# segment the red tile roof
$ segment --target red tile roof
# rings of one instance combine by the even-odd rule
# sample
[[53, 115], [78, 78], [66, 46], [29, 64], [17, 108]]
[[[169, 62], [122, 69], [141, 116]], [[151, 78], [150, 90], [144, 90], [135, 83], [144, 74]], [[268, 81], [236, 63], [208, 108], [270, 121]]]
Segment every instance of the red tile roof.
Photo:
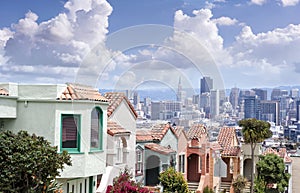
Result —
[[126, 130], [115, 122], [111, 121], [108, 121], [107, 124], [107, 133], [112, 136], [116, 135], [117, 134], [128, 134], [132, 133], [130, 131]]
[[156, 125], [150, 129], [137, 129], [136, 132], [136, 138], [137, 142], [154, 141], [161, 141], [165, 135], [168, 131], [170, 129], [174, 135], [178, 138], [175, 131], [168, 122], [167, 124], [160, 124]]
[[124, 99], [128, 105], [130, 109], [135, 117], [136, 119], [138, 116], [138, 115], [135, 110], [133, 106], [124, 93], [120, 92], [109, 92], [104, 94], [104, 95], [109, 101], [109, 106], [107, 110], [107, 114], [109, 118], [118, 107]]
[[190, 139], [199, 138], [199, 139], [203, 137], [201, 136], [207, 136], [207, 134], [206, 127], [204, 125], [200, 124], [194, 124], [194, 126], [193, 124], [187, 132], [186, 132], [188, 139]]
[[145, 148], [158, 153], [167, 155], [171, 153], [175, 153], [176, 151], [170, 148], [162, 146], [156, 143], [147, 143], [146, 145], [145, 143]]
[[67, 83], [67, 86], [63, 93], [62, 93], [58, 99], [59, 100], [90, 100], [95, 101], [108, 102], [108, 101], [105, 97], [100, 94], [98, 90], [89, 86], [79, 84], [75, 83]]
[[222, 153], [221, 151], [222, 156], [236, 156], [239, 154], [240, 150], [240, 148], [237, 143], [237, 139], [236, 132], [234, 127], [224, 127], [220, 129], [220, 130], [217, 141], [223, 149]]
[[9, 96], [9, 94], [8, 90], [7, 90], [4, 88], [0, 88], [0, 95]]
[[291, 163], [292, 161], [292, 160], [288, 155], [286, 151], [286, 148], [280, 148], [278, 151], [270, 147], [266, 149], [263, 153], [263, 155], [272, 154], [278, 155], [279, 157], [283, 158], [285, 163]]

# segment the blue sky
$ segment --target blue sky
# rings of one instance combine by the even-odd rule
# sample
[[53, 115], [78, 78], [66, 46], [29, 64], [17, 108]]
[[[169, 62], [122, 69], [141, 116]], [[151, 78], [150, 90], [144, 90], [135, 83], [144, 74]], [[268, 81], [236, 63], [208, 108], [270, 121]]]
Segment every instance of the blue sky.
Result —
[[[75, 81], [109, 89], [118, 88], [130, 89], [144, 86], [152, 81], [161, 83], [175, 89], [181, 76], [185, 88], [198, 88], [201, 76], [213, 76], [216, 88], [229, 88], [236, 86], [241, 88], [270, 87], [285, 85], [300, 85], [300, 56], [298, 52], [300, 48], [300, 0], [249, 0], [239, 1], [217, 0], [206, 1], [200, 0], [107, 0], [88, 0], [84, 1], [76, 0], [3, 0], [0, 4], [0, 82], [41, 83], [62, 83]], [[109, 42], [117, 42], [115, 47]]]

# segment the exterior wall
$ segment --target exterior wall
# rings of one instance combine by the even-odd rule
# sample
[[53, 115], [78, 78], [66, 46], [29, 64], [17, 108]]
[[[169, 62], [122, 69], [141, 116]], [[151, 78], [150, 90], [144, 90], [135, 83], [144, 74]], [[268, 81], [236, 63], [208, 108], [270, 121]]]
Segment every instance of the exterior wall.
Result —
[[178, 145], [177, 160], [176, 159], [177, 166], [177, 170], [179, 170], [179, 155], [184, 155], [184, 171], [183, 176], [184, 174], [185, 179], [187, 179], [187, 159], [186, 152], [187, 142], [188, 144], [187, 139], [183, 133], [183, 131], [181, 131], [178, 137]]
[[17, 116], [17, 98], [15, 97], [3, 96], [5, 97], [0, 96], [0, 110], [1, 108], [0, 114], [0, 118], [16, 118]]
[[[251, 161], [251, 148], [250, 144], [245, 144], [243, 143], [241, 147], [242, 152], [243, 152], [241, 157], [242, 159], [241, 158], [240, 171], [243, 172], [244, 170], [244, 162], [246, 159], [250, 159]], [[261, 144], [257, 144], [255, 149], [254, 152], [254, 158], [255, 166], [256, 164], [259, 160], [259, 155], [261, 155]], [[256, 170], [254, 170], [254, 173], [256, 173]], [[244, 176], [244, 173], [243, 174]]]
[[171, 149], [176, 150], [174, 151], [178, 152], [178, 140], [174, 133], [170, 130], [172, 129], [169, 129], [163, 138], [160, 143], [161, 146], [168, 147], [170, 144]]

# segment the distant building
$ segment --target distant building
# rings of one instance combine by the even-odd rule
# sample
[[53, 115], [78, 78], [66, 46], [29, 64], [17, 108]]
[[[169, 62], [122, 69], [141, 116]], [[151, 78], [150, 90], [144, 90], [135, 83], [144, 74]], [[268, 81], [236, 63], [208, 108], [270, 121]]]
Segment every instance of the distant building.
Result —
[[290, 92], [290, 97], [294, 99], [297, 98], [299, 98], [299, 89], [295, 88], [293, 89], [291, 89]]
[[255, 89], [251, 89], [256, 93], [254, 94], [258, 96], [258, 99], [263, 100], [267, 100], [267, 90], [260, 89], [258, 88], [253, 88]]
[[151, 104], [151, 120], [169, 120], [178, 115], [181, 110], [182, 103], [178, 101], [162, 101], [156, 102], [152, 101]]
[[230, 94], [229, 101], [232, 105], [234, 112], [237, 112], [237, 109], [239, 105], [238, 101], [239, 95], [239, 88], [235, 87], [233, 89], [232, 87]]
[[279, 123], [279, 103], [278, 101], [274, 101], [262, 100], [264, 101], [260, 101], [261, 111], [261, 120], [272, 122], [274, 122], [277, 126]]
[[206, 92], [208, 92], [209, 93], [212, 88], [213, 90], [213, 79], [212, 79], [209, 77], [203, 77], [200, 82], [200, 94], [202, 94]]
[[254, 118], [258, 119], [262, 118], [260, 116], [260, 101], [259, 101], [257, 96], [248, 96], [244, 98], [244, 111], [245, 115], [244, 113], [245, 118]]
[[279, 100], [281, 96], [281, 89], [278, 89], [274, 88], [271, 93], [271, 100]]
[[215, 118], [214, 117], [219, 115], [220, 103], [219, 94], [219, 90], [211, 90], [210, 105], [210, 112], [211, 118]]

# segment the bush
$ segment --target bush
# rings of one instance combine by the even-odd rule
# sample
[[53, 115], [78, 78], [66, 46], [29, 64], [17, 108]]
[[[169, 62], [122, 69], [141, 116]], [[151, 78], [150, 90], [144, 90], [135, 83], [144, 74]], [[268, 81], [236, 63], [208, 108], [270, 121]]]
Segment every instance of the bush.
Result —
[[238, 176], [237, 177], [233, 182], [232, 185], [234, 189], [234, 192], [237, 193], [242, 193], [246, 186], [247, 180], [247, 179], [240, 175]]
[[126, 167], [123, 173], [122, 171], [119, 176], [115, 177], [113, 181], [113, 186], [109, 185], [107, 188], [106, 193], [150, 193], [150, 191], [148, 189], [141, 187], [141, 185], [132, 180], [132, 176]]
[[169, 168], [161, 173], [159, 179], [163, 187], [163, 191], [166, 192], [173, 192], [184, 193], [188, 193], [188, 187], [187, 183], [182, 174], [183, 173], [178, 172], [177, 173], [173, 167], [169, 167]]
[[207, 186], [203, 189], [203, 193], [214, 193], [214, 191], [210, 188]]

